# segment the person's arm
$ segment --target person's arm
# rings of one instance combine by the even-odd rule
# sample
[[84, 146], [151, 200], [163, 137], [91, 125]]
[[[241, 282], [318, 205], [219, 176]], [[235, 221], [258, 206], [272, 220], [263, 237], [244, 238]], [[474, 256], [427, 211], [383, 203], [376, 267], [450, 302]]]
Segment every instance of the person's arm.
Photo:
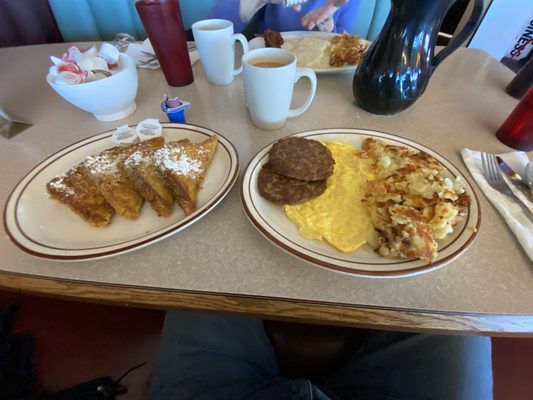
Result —
[[[248, 23], [252, 20], [256, 13], [268, 4], [280, 4], [284, 0], [217, 0], [215, 5], [209, 14], [209, 18], [220, 18], [229, 20], [233, 22], [235, 31], [242, 31]], [[300, 11], [300, 6], [297, 6], [292, 8], [297, 11]]]
[[350, 34], [352, 34], [354, 27], [357, 13], [359, 8], [360, 0], [350, 0], [349, 3], [340, 9], [337, 18], [335, 22], [335, 27], [334, 32], [338, 33], [342, 33], [347, 32]]
[[[302, 25], [308, 29], [311, 30], [317, 25], [327, 22], [329, 20], [335, 19], [335, 23], [331, 30], [341, 33], [345, 31], [350, 33], [352, 30], [359, 3], [359, 0], [329, 0], [321, 7], [308, 13], [302, 17]], [[337, 16], [334, 18], [334, 14], [338, 12]]]

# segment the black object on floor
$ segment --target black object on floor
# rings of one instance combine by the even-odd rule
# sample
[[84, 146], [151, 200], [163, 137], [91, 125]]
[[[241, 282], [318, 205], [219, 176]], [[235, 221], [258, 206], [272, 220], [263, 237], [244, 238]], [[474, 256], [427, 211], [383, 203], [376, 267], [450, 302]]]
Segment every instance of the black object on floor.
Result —
[[25, 400], [36, 399], [34, 392], [33, 353], [34, 349], [33, 342], [33, 338], [28, 334], [15, 334], [12, 332], [14, 324], [17, 308], [14, 306], [0, 308], [0, 399], [21, 400]]
[[62, 391], [56, 394], [43, 398], [43, 400], [114, 400], [118, 396], [127, 392], [127, 389], [119, 383], [114, 381], [111, 377], [102, 377], [86, 382], [80, 384], [68, 389]]
[[42, 400], [114, 400], [119, 396], [127, 393], [127, 388], [121, 384], [122, 379], [135, 370], [145, 365], [147, 363], [143, 363], [129, 369], [122, 376], [115, 380], [110, 377], [103, 377], [79, 384], [73, 387], [64, 390], [60, 392], [43, 398]]

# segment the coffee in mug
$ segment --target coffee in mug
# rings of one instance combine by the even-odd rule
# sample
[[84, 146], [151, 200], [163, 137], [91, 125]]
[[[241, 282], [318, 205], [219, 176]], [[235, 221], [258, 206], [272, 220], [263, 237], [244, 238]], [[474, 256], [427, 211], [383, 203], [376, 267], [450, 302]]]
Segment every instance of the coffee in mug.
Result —
[[274, 68], [283, 66], [288, 64], [285, 62], [277, 59], [271, 58], [256, 58], [258, 59], [253, 59], [249, 61], [249, 64], [257, 67], [266, 68]]
[[[284, 49], [272, 48], [262, 48], [249, 51], [242, 58], [245, 95], [246, 103], [253, 123], [259, 128], [269, 130], [277, 129], [284, 125], [286, 119], [300, 115], [309, 107], [315, 95], [317, 80], [314, 71], [308, 68], [300, 68], [296, 66], [296, 59], [292, 53]], [[290, 108], [294, 86], [299, 79], [304, 77], [309, 79], [311, 83], [308, 96], [304, 104], [294, 110]]]
[[213, 26], [207, 26], [203, 27], [196, 28], [199, 30], [207, 30], [205, 31], [219, 30], [220, 28], [221, 27]]

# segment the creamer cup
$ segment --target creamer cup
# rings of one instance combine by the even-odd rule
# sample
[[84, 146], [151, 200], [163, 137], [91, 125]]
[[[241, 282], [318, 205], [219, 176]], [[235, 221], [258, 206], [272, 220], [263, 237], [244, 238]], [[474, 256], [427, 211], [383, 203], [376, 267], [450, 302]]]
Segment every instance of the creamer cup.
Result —
[[147, 119], [142, 121], [138, 124], [136, 128], [136, 132], [140, 140], [143, 141], [151, 139], [155, 137], [162, 136], [162, 129], [161, 125], [157, 119]]
[[112, 135], [112, 140], [115, 144], [123, 146], [134, 144], [139, 142], [138, 136], [135, 130], [127, 125], [123, 125], [116, 128], [116, 131]]

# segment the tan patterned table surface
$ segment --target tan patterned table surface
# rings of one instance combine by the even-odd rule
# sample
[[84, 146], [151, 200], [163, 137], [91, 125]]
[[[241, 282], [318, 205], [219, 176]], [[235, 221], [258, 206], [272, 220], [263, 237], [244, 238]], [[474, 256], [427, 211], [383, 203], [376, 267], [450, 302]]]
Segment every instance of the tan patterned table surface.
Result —
[[[454, 333], [473, 333], [511, 335], [533, 335], [533, 266], [500, 216], [477, 188], [482, 210], [482, 222], [478, 237], [466, 253], [445, 268], [414, 277], [381, 280], [349, 276], [318, 268], [285, 253], [263, 238], [247, 220], [239, 200], [239, 181], [218, 207], [198, 222], [176, 235], [137, 251], [101, 260], [78, 262], [61, 262], [38, 259], [19, 250], [4, 233], [0, 239], [0, 286], [10, 289], [89, 301], [162, 308], [188, 308], [220, 311], [299, 321], [390, 329]], [[351, 86], [352, 74], [320, 76], [315, 101], [304, 115], [288, 121], [281, 130], [270, 132], [258, 130], [252, 125], [244, 105], [242, 81], [240, 77], [228, 86], [213, 86], [208, 83], [199, 64], [194, 67], [195, 83], [183, 88], [168, 88], [160, 70], [139, 70], [138, 111], [121, 121], [104, 123], [65, 102], [45, 82], [50, 55], [60, 55], [69, 45], [58, 44], [0, 49], [0, 105], [34, 122], [33, 127], [10, 139], [0, 138], [0, 157], [1, 161], [0, 200], [3, 204], [18, 181], [37, 163], [69, 144], [126, 123], [134, 124], [150, 116], [167, 120], [158, 108], [163, 94], [177, 95], [193, 104], [187, 112], [187, 122], [213, 129], [233, 142], [239, 153], [242, 173], [250, 158], [265, 145], [287, 134], [312, 129], [332, 127], [367, 128], [396, 134], [417, 141], [439, 152], [469, 176], [459, 154], [461, 147], [498, 152], [509, 150], [495, 138], [494, 132], [518, 102], [503, 90], [513, 76], [511, 71], [481, 51], [460, 48], [436, 70], [425, 93], [414, 106], [396, 116], [378, 116], [363, 111], [354, 104]], [[306, 89], [303, 85], [297, 88], [295, 100], [301, 98]]]

